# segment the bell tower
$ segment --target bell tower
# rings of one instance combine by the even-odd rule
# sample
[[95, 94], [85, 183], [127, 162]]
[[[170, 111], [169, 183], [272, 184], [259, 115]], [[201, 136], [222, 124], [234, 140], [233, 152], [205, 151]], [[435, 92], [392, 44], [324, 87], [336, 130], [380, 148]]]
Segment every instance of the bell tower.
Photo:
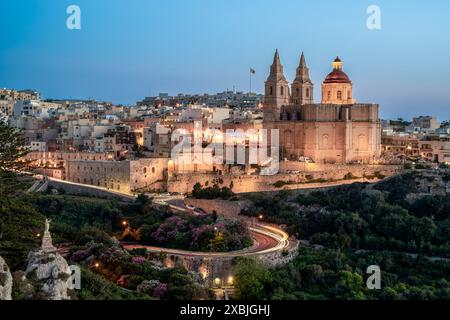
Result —
[[280, 117], [281, 107], [289, 104], [290, 95], [289, 90], [289, 84], [285, 77], [283, 73], [283, 66], [281, 65], [278, 50], [276, 50], [273, 63], [270, 68], [270, 73], [265, 83], [264, 112], [264, 122], [276, 121], [280, 121]]
[[291, 86], [291, 103], [295, 105], [314, 104], [313, 95], [313, 88], [314, 86], [309, 76], [309, 70], [306, 64], [304, 53], [302, 52], [299, 65], [296, 72], [296, 77]]

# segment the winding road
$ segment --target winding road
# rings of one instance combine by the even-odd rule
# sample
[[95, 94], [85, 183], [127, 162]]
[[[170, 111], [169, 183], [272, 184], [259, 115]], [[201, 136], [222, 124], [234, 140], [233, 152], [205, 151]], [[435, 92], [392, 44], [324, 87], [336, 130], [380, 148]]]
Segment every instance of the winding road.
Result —
[[[237, 251], [218, 253], [199, 252], [157, 247], [126, 243], [122, 243], [123, 247], [128, 250], [140, 248], [144, 248], [151, 252], [163, 252], [167, 254], [171, 254], [180, 256], [195, 257], [225, 257], [256, 256], [284, 250], [289, 248], [290, 244], [288, 234], [279, 228], [275, 226], [259, 223], [253, 224], [249, 223], [249, 228], [250, 234], [253, 240], [253, 246]], [[189, 213], [184, 204], [184, 196], [178, 195], [161, 195], [149, 194], [153, 199], [153, 203], [161, 205], [168, 205], [172, 210]], [[95, 189], [131, 200], [135, 199], [134, 195], [127, 194], [120, 192], [94, 186], [81, 184], [58, 179], [45, 177], [45, 181], [53, 181], [75, 186]]]
[[[174, 249], [151, 246], [125, 243], [122, 243], [123, 247], [128, 250], [135, 249], [147, 249], [148, 251], [157, 253], [162, 252], [179, 256], [212, 258], [216, 257], [236, 257], [255, 256], [284, 250], [289, 248], [290, 244], [288, 234], [279, 228], [274, 226], [260, 223], [249, 224], [250, 235], [254, 241], [252, 246], [241, 250], [221, 253], [217, 252], [212, 253]], [[172, 210], [185, 212], [189, 212], [184, 205], [184, 197], [167, 195], [168, 196], [158, 196], [153, 199], [154, 203], [162, 205], [169, 205]]]
[[250, 256], [254, 256], [276, 252], [281, 250], [288, 249], [290, 243], [289, 240], [288, 234], [280, 229], [268, 225], [259, 224], [249, 227], [251, 236], [254, 241], [253, 246], [237, 251], [219, 253], [217, 252], [212, 253], [164, 248], [159, 247], [124, 243], [122, 245], [126, 250], [137, 249], [147, 249], [148, 251], [157, 253], [162, 252], [179, 256], [195, 257], [214, 258], [220, 257], [229, 258]]

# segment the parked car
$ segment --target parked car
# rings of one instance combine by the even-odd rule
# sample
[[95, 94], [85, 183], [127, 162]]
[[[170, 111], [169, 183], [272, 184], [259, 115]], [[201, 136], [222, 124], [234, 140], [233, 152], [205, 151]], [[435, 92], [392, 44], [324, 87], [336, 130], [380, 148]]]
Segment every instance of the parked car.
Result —
[[298, 160], [300, 162], [310, 163], [314, 163], [313, 159], [312, 159], [309, 157], [300, 156]]

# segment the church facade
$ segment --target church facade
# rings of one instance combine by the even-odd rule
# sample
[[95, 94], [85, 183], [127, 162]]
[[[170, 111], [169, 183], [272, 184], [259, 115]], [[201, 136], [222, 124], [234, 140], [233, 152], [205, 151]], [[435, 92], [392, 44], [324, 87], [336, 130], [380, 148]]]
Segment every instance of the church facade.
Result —
[[314, 103], [314, 86], [309, 76], [309, 72], [303, 52], [296, 73], [296, 77], [290, 86], [284, 75], [278, 51], [276, 51], [269, 75], [265, 84], [265, 94], [263, 110], [264, 116], [263, 126], [267, 129], [278, 129], [280, 138], [280, 153], [281, 159], [295, 160], [302, 156], [311, 158], [318, 163], [348, 163], [355, 162], [372, 163], [380, 157], [381, 151], [381, 125], [379, 117], [379, 104], [365, 104], [356, 102], [353, 95], [353, 85], [348, 76], [344, 73], [342, 61], [337, 57], [333, 63], [333, 70], [322, 83], [322, 98], [321, 103]]

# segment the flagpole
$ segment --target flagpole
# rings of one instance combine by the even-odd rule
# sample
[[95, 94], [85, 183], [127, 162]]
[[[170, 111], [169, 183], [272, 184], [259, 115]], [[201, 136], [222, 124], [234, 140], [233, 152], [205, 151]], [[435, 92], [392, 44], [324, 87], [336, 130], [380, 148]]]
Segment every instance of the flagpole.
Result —
[[250, 92], [249, 92], [251, 95], [252, 87], [252, 71], [253, 70], [249, 69], [249, 73], [250, 85]]

